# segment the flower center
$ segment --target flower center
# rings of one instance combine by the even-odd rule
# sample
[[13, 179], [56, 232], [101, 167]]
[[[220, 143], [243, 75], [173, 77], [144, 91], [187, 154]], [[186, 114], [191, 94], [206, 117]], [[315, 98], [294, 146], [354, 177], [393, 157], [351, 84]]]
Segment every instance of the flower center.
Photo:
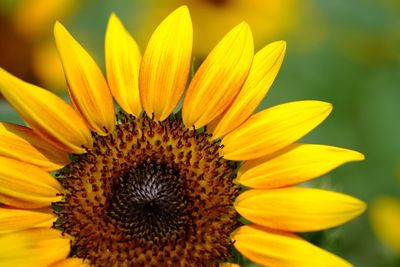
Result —
[[179, 118], [171, 117], [162, 122], [156, 122], [145, 116], [138, 118], [120, 112], [115, 130], [107, 136], [94, 135], [94, 147], [85, 154], [76, 156], [73, 162], [57, 174], [65, 190], [63, 201], [55, 204], [59, 219], [54, 227], [61, 229], [72, 237], [70, 256], [88, 259], [93, 266], [216, 266], [230, 256], [231, 242], [229, 236], [238, 223], [235, 219], [237, 214], [233, 206], [233, 201], [239, 191], [233, 180], [236, 166], [232, 163], [221, 158], [219, 142], [212, 142], [209, 134], [203, 131], [185, 128]]
[[183, 230], [189, 219], [187, 207], [188, 200], [184, 190], [183, 180], [179, 176], [178, 170], [170, 167], [164, 164], [158, 164], [154, 162], [146, 162], [142, 164], [133, 166], [128, 172], [121, 176], [114, 186], [113, 191], [113, 196], [110, 200], [108, 206], [108, 215], [111, 219], [113, 223], [118, 223], [128, 239], [142, 238], [149, 240], [156, 238], [162, 238], [166, 236], [172, 236], [178, 232]]

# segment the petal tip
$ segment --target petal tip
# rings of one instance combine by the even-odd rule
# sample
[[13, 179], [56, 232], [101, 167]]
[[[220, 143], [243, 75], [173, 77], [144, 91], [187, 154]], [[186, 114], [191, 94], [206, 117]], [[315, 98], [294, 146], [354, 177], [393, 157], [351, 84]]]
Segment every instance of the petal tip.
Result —
[[250, 25], [247, 22], [243, 21], [242, 22], [238, 24], [235, 28], [235, 30], [236, 30], [244, 35], [245, 35], [252, 40], [252, 33]]
[[284, 40], [278, 40], [280, 41], [276, 41], [277, 47], [280, 51], [281, 49], [281, 53], [285, 53], [287, 48], [287, 42]]
[[117, 16], [113, 11], [110, 15], [107, 26], [107, 31], [110, 31], [110, 29], [118, 27], [123, 27], [121, 22], [118, 16]]
[[275, 43], [281, 46], [286, 47], [287, 45], [287, 41], [285, 40], [277, 40], [279, 41], [275, 41]]
[[328, 102], [320, 101], [315, 101], [319, 103], [321, 107], [327, 108], [328, 110], [332, 110], [333, 108], [333, 107], [332, 103]]
[[174, 18], [178, 20], [187, 20], [191, 21], [191, 18], [189, 9], [186, 5], [182, 5], [172, 12], [167, 18], [168, 19]]
[[359, 207], [358, 211], [357, 216], [365, 212], [368, 207], [368, 204], [365, 202], [361, 200], [357, 199], [359, 203]]
[[56, 37], [61, 31], [65, 30], [65, 28], [62, 23], [57, 20], [54, 24], [54, 33]]
[[236, 27], [239, 28], [246, 30], [251, 30], [249, 24], [245, 21], [240, 22]]
[[180, 14], [185, 15], [185, 16], [190, 14], [189, 9], [186, 5], [183, 5], [179, 7], [175, 10], [175, 12]]
[[252, 37], [252, 33], [250, 25], [247, 22], [243, 21], [241, 22], [231, 29], [231, 31], [227, 33], [227, 35], [238, 36], [235, 38], [239, 37], [242, 38], [246, 38], [250, 41], [253, 41]]
[[118, 15], [114, 12], [113, 11], [110, 15], [108, 22], [108, 26], [110, 24], [118, 24], [122, 26], [122, 24], [121, 20]]
[[365, 160], [365, 155], [359, 152], [355, 151], [353, 151], [353, 155], [352, 159], [355, 161], [361, 161]]
[[69, 37], [69, 33], [65, 27], [61, 22], [57, 21], [56, 21], [54, 25], [54, 35], [56, 43], [57, 48], [59, 49], [59, 46], [62, 41]]
[[56, 20], [54, 24], [54, 28], [62, 26], [61, 22], [58, 20]]
[[331, 103], [322, 101], [311, 101], [313, 102], [312, 104], [313, 106], [321, 111], [321, 113], [328, 115], [332, 112], [333, 108], [333, 105]]

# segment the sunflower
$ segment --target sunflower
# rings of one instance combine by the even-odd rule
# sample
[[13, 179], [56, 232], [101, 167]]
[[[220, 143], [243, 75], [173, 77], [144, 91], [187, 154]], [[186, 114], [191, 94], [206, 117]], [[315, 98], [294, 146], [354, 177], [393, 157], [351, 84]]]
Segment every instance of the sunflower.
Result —
[[[72, 106], [48, 91], [24, 82], [0, 69], [0, 91], [31, 128], [8, 123], [0, 124], [0, 248], [0, 266], [238, 266], [234, 256], [238, 253], [259, 264], [270, 266], [351, 266], [347, 262], [307, 242], [294, 233], [321, 230], [339, 225], [359, 215], [365, 208], [364, 202], [343, 194], [294, 185], [317, 177], [346, 162], [362, 160], [364, 156], [357, 152], [331, 146], [295, 143], [322, 122], [332, 110], [331, 104], [318, 101], [299, 101], [278, 105], [251, 115], [267, 93], [281, 65], [286, 48], [284, 41], [271, 43], [254, 55], [252, 35], [247, 23], [237, 25], [218, 43], [193, 76], [187, 88], [181, 110], [177, 108], [186, 86], [191, 67], [192, 27], [188, 9], [184, 5], [171, 13], [155, 30], [142, 57], [137, 45], [116, 16], [111, 14], [105, 38], [106, 80], [93, 59], [59, 22], [55, 23], [55, 37], [65, 74]], [[122, 110], [115, 114], [113, 97]]]

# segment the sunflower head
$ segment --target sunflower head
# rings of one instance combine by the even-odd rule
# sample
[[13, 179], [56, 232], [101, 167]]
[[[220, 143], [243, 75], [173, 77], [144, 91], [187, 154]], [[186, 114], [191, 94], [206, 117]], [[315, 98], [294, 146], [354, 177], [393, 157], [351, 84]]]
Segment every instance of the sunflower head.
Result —
[[[344, 163], [363, 159], [363, 155], [354, 151], [330, 146], [296, 143], [300, 139], [324, 120], [332, 109], [330, 104], [318, 101], [297, 101], [280, 105], [252, 114], [268, 91], [281, 65], [287, 44], [282, 41], [271, 43], [254, 55], [252, 34], [248, 25], [243, 22], [234, 27], [213, 49], [187, 85], [192, 59], [192, 26], [188, 8], [180, 7], [168, 16], [154, 32], [142, 57], [137, 45], [115, 14], [110, 17], [105, 40], [106, 79], [93, 59], [60, 23], [56, 23], [54, 31], [67, 82], [72, 106], [46, 90], [24, 82], [0, 69], [0, 91], [29, 124], [30, 128], [8, 123], [0, 123], [0, 218], [0, 247], [12, 242], [15, 247], [0, 251], [0, 264], [32, 266], [235, 266], [242, 261], [237, 255], [241, 254], [257, 263], [268, 266], [350, 266], [347, 262], [307, 242], [295, 233], [321, 230], [342, 224], [359, 215], [365, 208], [364, 202], [343, 194], [295, 185], [318, 177]], [[185, 91], [181, 110], [176, 109]], [[121, 110], [115, 114], [114, 99]]]

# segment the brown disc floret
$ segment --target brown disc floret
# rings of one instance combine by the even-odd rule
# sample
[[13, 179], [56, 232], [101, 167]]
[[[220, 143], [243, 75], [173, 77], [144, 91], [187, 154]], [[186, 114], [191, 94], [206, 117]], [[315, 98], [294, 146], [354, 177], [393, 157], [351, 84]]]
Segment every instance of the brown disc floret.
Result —
[[157, 122], [144, 115], [138, 118], [120, 112], [116, 129], [107, 136], [94, 135], [94, 147], [85, 154], [76, 156], [73, 162], [57, 174], [65, 189], [64, 201], [57, 203], [59, 219], [55, 226], [73, 237], [70, 256], [88, 259], [93, 266], [217, 266], [229, 256], [230, 242], [229, 235], [237, 225], [235, 218], [237, 214], [233, 206], [233, 201], [237, 194], [237, 185], [233, 182], [235, 167], [233, 163], [225, 160], [220, 156], [220, 145], [218, 141], [212, 141], [209, 134], [204, 131], [185, 128], [180, 119], [173, 116], [162, 122]]

